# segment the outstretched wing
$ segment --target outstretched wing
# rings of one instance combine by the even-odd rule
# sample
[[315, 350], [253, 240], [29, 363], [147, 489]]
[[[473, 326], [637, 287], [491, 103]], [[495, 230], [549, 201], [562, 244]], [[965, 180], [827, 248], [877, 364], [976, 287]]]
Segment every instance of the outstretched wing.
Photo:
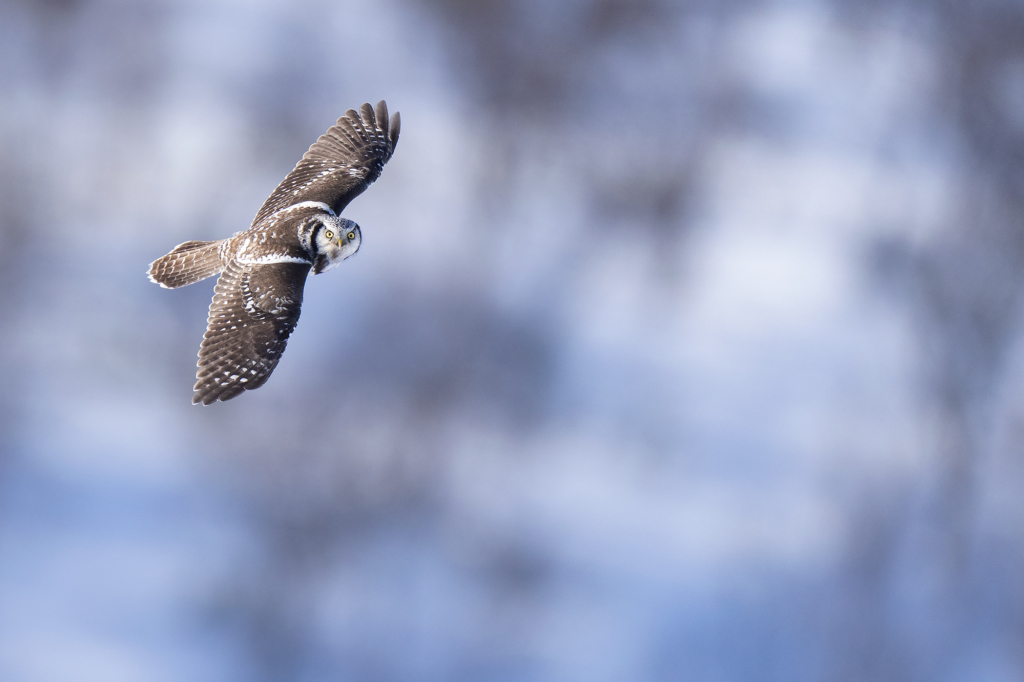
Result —
[[209, 313], [208, 327], [200, 348], [197, 377], [193, 402], [207, 405], [217, 400], [228, 400], [247, 390], [255, 389], [264, 384], [276, 366], [299, 319], [304, 283], [310, 267], [306, 264], [280, 263], [247, 266], [231, 260], [218, 280]]
[[362, 104], [359, 112], [349, 109], [344, 116], [312, 145], [299, 162], [265, 202], [253, 221], [254, 226], [276, 212], [291, 205], [306, 201], [323, 202], [338, 215], [349, 202], [361, 193], [378, 178], [385, 164], [393, 154], [400, 132], [400, 115], [396, 112], [389, 120], [386, 103], [382, 100], [376, 105], [376, 110], [367, 103]]

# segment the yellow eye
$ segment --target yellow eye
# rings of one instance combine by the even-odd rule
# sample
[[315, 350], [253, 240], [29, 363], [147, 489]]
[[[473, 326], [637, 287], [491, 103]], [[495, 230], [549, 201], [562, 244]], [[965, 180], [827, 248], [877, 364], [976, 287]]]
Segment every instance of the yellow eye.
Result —
[[332, 231], [328, 230], [326, 233], [326, 237], [329, 239], [332, 239], [333, 237], [334, 236]]
[[355, 233], [353, 232], [349, 232], [347, 236], [348, 241], [349, 240], [353, 240], [355, 237]]

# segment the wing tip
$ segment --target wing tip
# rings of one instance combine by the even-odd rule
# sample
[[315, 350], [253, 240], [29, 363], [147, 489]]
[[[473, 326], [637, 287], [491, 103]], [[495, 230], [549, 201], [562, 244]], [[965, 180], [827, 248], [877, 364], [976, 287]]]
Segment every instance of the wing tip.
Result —
[[363, 103], [360, 108], [361, 117], [364, 124], [372, 129], [376, 129], [376, 120], [374, 108], [368, 103]]
[[219, 401], [223, 402], [238, 396], [246, 390], [246, 386], [237, 384], [219, 385], [206, 383], [200, 386], [201, 382], [197, 382], [191, 401], [193, 405], [200, 404], [204, 406], [208, 406]]
[[392, 150], [396, 146], [399, 138], [401, 126], [401, 121], [400, 112], [396, 111], [391, 117], [389, 127], [390, 131], [389, 134], [389, 138], [391, 142]]
[[377, 129], [385, 140], [389, 139], [389, 116], [386, 101], [382, 99], [376, 104], [375, 113]]

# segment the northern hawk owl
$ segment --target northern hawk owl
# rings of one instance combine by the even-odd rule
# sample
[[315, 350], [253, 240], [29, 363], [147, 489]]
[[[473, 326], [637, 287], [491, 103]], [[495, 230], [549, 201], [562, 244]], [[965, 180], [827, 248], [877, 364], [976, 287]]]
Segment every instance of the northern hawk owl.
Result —
[[200, 351], [192, 402], [207, 405], [218, 400], [227, 400], [264, 384], [278, 363], [299, 318], [305, 280], [310, 269], [316, 275], [335, 267], [359, 249], [362, 233], [356, 222], [338, 217], [347, 204], [375, 181], [392, 155], [400, 135], [400, 115], [396, 112], [389, 120], [386, 102], [380, 101], [375, 108], [363, 103], [358, 112], [350, 109], [318, 139], [264, 203], [248, 229], [220, 241], [187, 241], [152, 263], [148, 271], [150, 280], [166, 288], [179, 288], [219, 274]]

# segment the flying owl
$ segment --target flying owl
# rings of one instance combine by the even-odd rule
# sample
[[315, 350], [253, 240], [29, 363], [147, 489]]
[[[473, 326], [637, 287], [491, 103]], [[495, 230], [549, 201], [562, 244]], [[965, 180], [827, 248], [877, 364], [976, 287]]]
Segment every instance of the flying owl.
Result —
[[316, 275], [333, 268], [360, 249], [361, 231], [356, 223], [338, 216], [347, 204], [377, 179], [393, 153], [399, 137], [401, 116], [396, 112], [389, 120], [386, 102], [380, 101], [375, 108], [363, 103], [358, 112], [350, 109], [310, 147], [303, 157], [260, 208], [249, 229], [219, 241], [187, 241], [149, 265], [148, 278], [166, 289], [182, 287], [219, 274], [199, 355], [197, 377], [192, 402], [207, 405], [262, 386], [274, 370], [299, 319], [305, 281], [310, 269]]

